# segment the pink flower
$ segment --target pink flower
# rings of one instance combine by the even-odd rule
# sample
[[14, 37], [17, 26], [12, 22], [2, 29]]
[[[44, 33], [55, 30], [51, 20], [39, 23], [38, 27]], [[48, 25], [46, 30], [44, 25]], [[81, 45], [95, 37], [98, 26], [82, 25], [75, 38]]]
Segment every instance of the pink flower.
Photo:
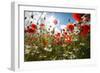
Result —
[[55, 19], [53, 22], [55, 25], [59, 22]]
[[40, 24], [40, 29], [45, 29], [45, 24]]

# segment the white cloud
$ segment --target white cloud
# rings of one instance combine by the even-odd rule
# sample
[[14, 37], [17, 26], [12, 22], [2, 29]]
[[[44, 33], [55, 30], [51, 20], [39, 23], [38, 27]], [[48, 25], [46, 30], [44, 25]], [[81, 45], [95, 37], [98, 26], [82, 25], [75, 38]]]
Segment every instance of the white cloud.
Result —
[[57, 33], [61, 33], [60, 28], [59, 30], [56, 26], [55, 31], [55, 35]]
[[60, 25], [61, 30], [62, 29], [65, 29], [66, 25]]

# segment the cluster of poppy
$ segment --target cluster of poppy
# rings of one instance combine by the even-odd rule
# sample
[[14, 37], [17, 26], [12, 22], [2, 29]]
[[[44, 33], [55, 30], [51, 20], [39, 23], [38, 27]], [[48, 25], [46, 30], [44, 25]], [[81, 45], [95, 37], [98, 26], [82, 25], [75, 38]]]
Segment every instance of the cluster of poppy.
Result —
[[[64, 46], [65, 43], [65, 46], [72, 43], [73, 41], [74, 43], [74, 37], [76, 36], [85, 38], [86, 37], [89, 35], [90, 35], [90, 24], [87, 22], [90, 22], [90, 15], [88, 14], [84, 14], [72, 13], [72, 15], [73, 19], [77, 22], [75, 23], [70, 23], [69, 21], [69, 25], [68, 23], [65, 28], [61, 30], [61, 33], [57, 32], [59, 33], [54, 33], [55, 31], [55, 27], [53, 31], [52, 30], [52, 35], [49, 33], [42, 34], [41, 36], [39, 34], [43, 33], [42, 32], [38, 32], [39, 29], [41, 31], [42, 30], [46, 32], [47, 32], [46, 27], [46, 25], [42, 23], [43, 24], [38, 25], [33, 23], [30, 25], [26, 27], [28, 28], [25, 28], [25, 34], [28, 34], [26, 33], [33, 35], [34, 35], [34, 34], [38, 36], [33, 36], [31, 37], [36, 39], [32, 39], [38, 41], [39, 41], [38, 39], [41, 39], [42, 36], [43, 37], [42, 40], [43, 38], [42, 45], [43, 45], [42, 48], [47, 49], [49, 44], [50, 45], [52, 46], [52, 45], [56, 46], [56, 45], [60, 46]], [[49, 38], [49, 41], [51, 38], [52, 42], [50, 40], [50, 42], [46, 39], [44, 38]], [[57, 22], [58, 21], [54, 20], [54, 23], [57, 24]], [[79, 30], [78, 34], [76, 30], [76, 29], [76, 27], [78, 31]], [[33, 42], [36, 46], [38, 44], [36, 44]], [[76, 32], [77, 34], [75, 34]], [[78, 38], [77, 40], [79, 40]], [[42, 41], [40, 40], [41, 41], [39, 43]]]
[[[77, 27], [78, 27], [78, 28], [80, 31], [81, 32], [77, 35], [83, 36], [83, 37], [88, 35], [88, 34], [90, 31], [90, 25], [86, 24], [81, 25], [77, 26], [76, 24], [69, 23], [71, 24], [67, 24], [66, 27], [66, 29], [72, 33], [74, 32], [74, 28]], [[27, 29], [25, 29], [25, 34], [27, 32], [33, 34], [37, 33], [37, 30], [40, 30], [45, 29], [45, 24], [40, 24], [40, 29], [37, 29], [37, 25], [32, 23], [31, 25], [27, 26]], [[69, 33], [68, 35], [68, 31], [67, 33], [65, 30], [64, 28], [63, 31], [65, 33], [61, 34], [62, 33], [53, 34], [55, 38], [57, 41], [61, 39], [61, 37], [64, 37], [66, 42], [70, 42], [69, 43], [72, 41], [72, 37]], [[72, 16], [76, 21], [81, 22], [82, 20], [82, 15], [81, 14], [73, 13]], [[56, 20], [53, 22], [57, 24], [57, 21]], [[65, 36], [62, 36], [63, 35]]]
[[26, 32], [31, 33], [35, 33], [37, 29], [37, 26], [34, 24], [30, 24], [32, 25], [27, 26], [27, 29], [25, 29], [25, 34]]

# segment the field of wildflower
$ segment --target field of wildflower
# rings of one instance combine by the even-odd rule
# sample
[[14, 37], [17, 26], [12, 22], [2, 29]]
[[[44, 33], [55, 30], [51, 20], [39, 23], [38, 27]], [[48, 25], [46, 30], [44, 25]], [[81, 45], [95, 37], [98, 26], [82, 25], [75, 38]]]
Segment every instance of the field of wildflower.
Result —
[[24, 61], [39, 61], [56, 60], [64, 60], [77, 59], [89, 59], [90, 57], [90, 14], [80, 13], [70, 13], [52, 12], [43, 12], [25, 11], [24, 14], [24, 47]]

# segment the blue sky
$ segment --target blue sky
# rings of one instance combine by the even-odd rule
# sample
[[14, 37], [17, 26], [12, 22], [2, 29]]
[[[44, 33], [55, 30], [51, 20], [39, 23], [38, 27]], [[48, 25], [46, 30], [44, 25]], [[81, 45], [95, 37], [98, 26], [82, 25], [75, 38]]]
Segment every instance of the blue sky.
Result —
[[48, 16], [52, 16], [52, 15], [61, 22], [58, 24], [62, 24], [65, 25], [69, 23], [68, 19], [69, 21], [69, 18], [71, 23], [72, 21], [72, 23], [76, 21], [72, 18], [72, 13], [62, 13], [58, 12], [60, 13], [56, 12], [50, 12], [49, 11]]
[[60, 27], [63, 25], [67, 25], [69, 22], [69, 18], [71, 23], [74, 23], [75, 21], [72, 17], [72, 13], [67, 13], [55, 12], [48, 12], [47, 14], [47, 18], [52, 17], [50, 16], [54, 16], [59, 22], [56, 26], [59, 30], [63, 28]]

